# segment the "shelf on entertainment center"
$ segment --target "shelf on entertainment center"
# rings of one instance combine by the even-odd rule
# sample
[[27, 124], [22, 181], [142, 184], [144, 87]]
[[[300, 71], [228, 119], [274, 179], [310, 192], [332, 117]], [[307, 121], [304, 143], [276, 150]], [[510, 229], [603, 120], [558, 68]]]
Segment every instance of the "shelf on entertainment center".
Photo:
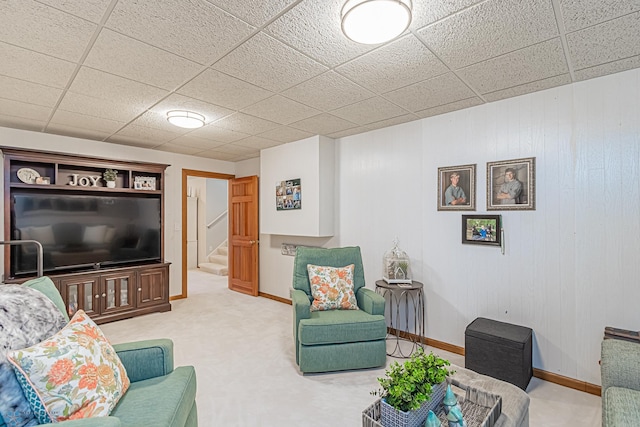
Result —
[[10, 183], [10, 188], [30, 189], [35, 189], [47, 191], [53, 191], [58, 190], [82, 192], [103, 192], [110, 193], [108, 192], [125, 193], [143, 195], [162, 195], [162, 190], [140, 190], [129, 188], [90, 187], [83, 187], [63, 185], [47, 184], [36, 184], [14, 183]]

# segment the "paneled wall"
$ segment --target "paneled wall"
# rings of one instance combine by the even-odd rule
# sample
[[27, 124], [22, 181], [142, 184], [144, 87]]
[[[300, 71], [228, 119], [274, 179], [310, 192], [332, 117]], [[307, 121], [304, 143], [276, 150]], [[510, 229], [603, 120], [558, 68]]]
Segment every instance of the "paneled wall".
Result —
[[[313, 238], [297, 242], [324, 246], [361, 245], [368, 288], [381, 276], [382, 256], [397, 235], [401, 247], [412, 257], [414, 276], [426, 285], [426, 336], [463, 347], [465, 326], [478, 316], [529, 326], [534, 330], [534, 367], [590, 383], [599, 384], [599, 347], [605, 325], [638, 330], [640, 323], [640, 287], [638, 283], [640, 261], [640, 69], [617, 74], [337, 140], [336, 153], [336, 193], [338, 198], [336, 236], [325, 243]], [[477, 163], [477, 213], [486, 212], [486, 162], [536, 156], [536, 211], [503, 211], [506, 250], [503, 256], [498, 248], [461, 244], [461, 212], [437, 212], [437, 167]], [[288, 298], [292, 260], [279, 254], [279, 243], [287, 240], [287, 236], [263, 236], [261, 247], [261, 290]]]

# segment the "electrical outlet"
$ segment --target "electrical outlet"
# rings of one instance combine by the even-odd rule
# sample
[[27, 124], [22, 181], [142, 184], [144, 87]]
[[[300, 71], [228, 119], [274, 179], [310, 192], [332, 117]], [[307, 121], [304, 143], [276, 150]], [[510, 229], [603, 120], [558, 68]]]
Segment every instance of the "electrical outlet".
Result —
[[284, 255], [291, 256], [295, 256], [296, 252], [297, 245], [293, 244], [289, 244], [283, 243], [281, 246], [281, 254]]

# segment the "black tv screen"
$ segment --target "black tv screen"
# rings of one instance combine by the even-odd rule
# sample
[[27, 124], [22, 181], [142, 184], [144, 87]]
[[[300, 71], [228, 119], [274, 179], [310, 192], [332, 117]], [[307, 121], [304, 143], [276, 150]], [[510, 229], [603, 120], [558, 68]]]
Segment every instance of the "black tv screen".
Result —
[[[12, 194], [11, 221], [11, 232], [14, 240], [36, 240], [43, 245], [43, 271], [47, 273], [106, 267], [145, 261], [161, 260], [161, 207], [159, 198], [135, 196], [106, 196], [57, 194], [39, 194], [25, 192]], [[11, 275], [15, 277], [33, 275], [37, 272], [37, 259], [36, 244], [26, 244], [11, 247]]]

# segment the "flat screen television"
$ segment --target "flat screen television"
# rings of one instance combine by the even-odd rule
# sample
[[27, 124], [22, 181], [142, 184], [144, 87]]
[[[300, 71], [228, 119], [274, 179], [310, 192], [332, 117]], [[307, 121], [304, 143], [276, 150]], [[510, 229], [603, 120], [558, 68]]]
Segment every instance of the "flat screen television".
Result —
[[[26, 191], [13, 193], [11, 203], [11, 232], [13, 240], [36, 240], [43, 245], [43, 269], [44, 273], [76, 271], [151, 261], [159, 261], [161, 257], [161, 203], [159, 197], [129, 196], [58, 194], [50, 193], [42, 194]], [[37, 269], [36, 244], [11, 246], [11, 277], [35, 276]]]

